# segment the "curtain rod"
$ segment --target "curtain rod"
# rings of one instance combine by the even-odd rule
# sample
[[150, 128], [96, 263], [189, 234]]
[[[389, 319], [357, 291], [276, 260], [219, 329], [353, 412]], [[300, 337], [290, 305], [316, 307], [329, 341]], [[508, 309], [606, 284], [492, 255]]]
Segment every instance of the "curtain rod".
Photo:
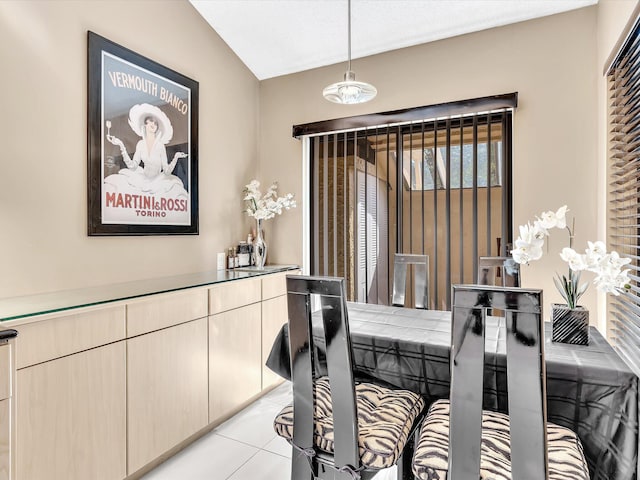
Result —
[[344, 130], [360, 129], [366, 127], [382, 126], [441, 117], [507, 108], [517, 108], [518, 92], [498, 95], [412, 108], [333, 119], [297, 125], [293, 125], [293, 137], [298, 138], [305, 135]]

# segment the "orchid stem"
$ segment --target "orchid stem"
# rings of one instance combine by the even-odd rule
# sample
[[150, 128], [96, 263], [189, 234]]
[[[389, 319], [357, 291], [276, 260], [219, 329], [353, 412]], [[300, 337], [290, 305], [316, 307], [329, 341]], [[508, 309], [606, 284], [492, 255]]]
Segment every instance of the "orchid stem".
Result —
[[573, 248], [573, 244], [575, 228], [575, 218], [574, 216], [572, 223], [572, 228], [568, 228], [570, 227], [567, 224], [566, 228], [569, 233], [569, 248]]

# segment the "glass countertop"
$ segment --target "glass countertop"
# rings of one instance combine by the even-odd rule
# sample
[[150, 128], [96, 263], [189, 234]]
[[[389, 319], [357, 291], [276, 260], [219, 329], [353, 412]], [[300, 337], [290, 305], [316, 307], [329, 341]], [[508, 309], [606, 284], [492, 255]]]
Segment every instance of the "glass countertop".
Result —
[[253, 277], [300, 268], [295, 265], [272, 265], [260, 270], [255, 267], [247, 267], [230, 270], [223, 270], [204, 272], [157, 278], [92, 287], [8, 298], [0, 298], [0, 322], [14, 320], [37, 315], [102, 304], [191, 288], [217, 284], [229, 281]]

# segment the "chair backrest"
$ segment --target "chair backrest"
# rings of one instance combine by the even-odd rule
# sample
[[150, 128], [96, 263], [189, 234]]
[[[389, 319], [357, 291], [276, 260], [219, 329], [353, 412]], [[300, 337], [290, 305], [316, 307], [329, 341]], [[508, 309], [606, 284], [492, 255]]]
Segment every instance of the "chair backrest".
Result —
[[520, 287], [520, 265], [514, 261], [512, 257], [490, 257], [479, 257], [478, 266], [478, 272], [477, 283], [480, 285], [492, 285], [510, 287]]
[[331, 392], [334, 432], [334, 464], [338, 469], [347, 465], [357, 468], [361, 467], [358, 449], [358, 430], [355, 388], [352, 369], [352, 354], [347, 312], [344, 279], [333, 277], [315, 277], [295, 275], [287, 275], [288, 308], [294, 419], [293, 443], [303, 449], [315, 449], [313, 438], [314, 432], [314, 380], [317, 375], [313, 358], [314, 346], [314, 337], [312, 333], [312, 307], [311, 294], [318, 294], [320, 299], [323, 336], [326, 347], [326, 361]]
[[415, 308], [425, 309], [429, 309], [429, 258], [427, 255], [411, 254], [404, 254], [396, 253], [394, 257], [394, 268], [392, 298], [392, 305], [397, 306], [405, 306], [407, 271], [408, 265], [413, 265], [414, 273], [414, 302]]
[[542, 290], [472, 285], [453, 285], [451, 349], [450, 364], [451, 368], [449, 460], [449, 478], [457, 480], [475, 480], [479, 479], [482, 421], [483, 383], [485, 344], [485, 326], [488, 309], [499, 309], [505, 312], [505, 319], [497, 319], [506, 330], [507, 375], [512, 473], [512, 479], [547, 479], [546, 394], [546, 380], [544, 358], [544, 337], [542, 313]]

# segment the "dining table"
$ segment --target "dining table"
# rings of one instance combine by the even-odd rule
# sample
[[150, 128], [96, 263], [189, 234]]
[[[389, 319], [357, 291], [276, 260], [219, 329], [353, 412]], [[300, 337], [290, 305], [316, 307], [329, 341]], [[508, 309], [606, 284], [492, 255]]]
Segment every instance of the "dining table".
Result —
[[[564, 426], [577, 433], [583, 445], [592, 480], [638, 480], [638, 437], [639, 379], [596, 328], [590, 327], [590, 342], [587, 346], [551, 342], [551, 323], [545, 322], [545, 337], [544, 352], [546, 368], [547, 412], [548, 421]], [[367, 380], [420, 393], [429, 404], [438, 399], [449, 397], [450, 379], [451, 312], [347, 302], [347, 310], [351, 341], [354, 373], [357, 380]], [[484, 408], [507, 412], [506, 347], [503, 317], [488, 317], [485, 336]], [[274, 341], [265, 365], [285, 379], [291, 379], [288, 328], [285, 323]], [[317, 313], [314, 317], [314, 339], [318, 347], [314, 357], [319, 375], [325, 368], [321, 323]]]

